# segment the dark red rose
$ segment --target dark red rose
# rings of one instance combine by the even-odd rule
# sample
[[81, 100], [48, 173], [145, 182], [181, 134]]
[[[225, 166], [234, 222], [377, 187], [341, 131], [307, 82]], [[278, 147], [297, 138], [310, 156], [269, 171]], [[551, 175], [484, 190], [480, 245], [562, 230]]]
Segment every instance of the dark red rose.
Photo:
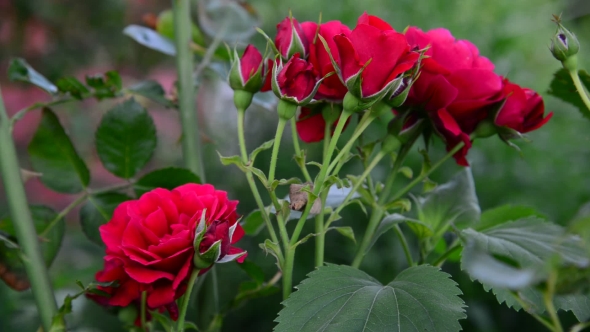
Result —
[[520, 133], [526, 133], [537, 129], [543, 126], [552, 117], [553, 113], [549, 113], [545, 118], [544, 113], [544, 103], [542, 98], [534, 91], [527, 88], [523, 88], [518, 85], [512, 83], [505, 79], [503, 92], [507, 98], [501, 109], [498, 112], [495, 119], [495, 123], [497, 126], [510, 128]]
[[408, 106], [423, 111], [430, 118], [435, 131], [445, 140], [448, 152], [460, 142], [464, 142], [465, 146], [459, 151], [454, 156], [458, 164], [468, 166], [465, 157], [471, 145], [470, 135], [476, 128], [479, 123], [487, 117], [491, 106], [502, 99], [502, 78], [493, 72], [494, 66], [487, 58], [480, 56], [478, 49], [471, 42], [464, 40], [456, 40], [447, 29], [436, 29], [426, 32], [411, 26], [406, 33], [407, 40], [413, 48], [423, 49], [430, 46], [426, 52], [427, 58], [423, 59], [420, 76], [413, 85], [404, 106]]
[[[298, 134], [302, 141], [309, 143], [318, 142], [323, 140], [325, 136], [325, 130], [326, 122], [320, 110], [316, 109], [312, 110], [311, 108], [303, 107], [298, 118], [296, 123], [296, 127]], [[332, 135], [334, 130], [338, 123], [337, 119], [332, 125]], [[350, 119], [348, 119], [347, 122], [348, 123]]]
[[253, 93], [259, 92], [264, 82], [265, 68], [262, 55], [253, 45], [248, 45], [245, 50], [241, 58], [239, 58], [235, 53], [229, 79], [230, 85], [234, 90], [244, 90]]
[[[194, 268], [193, 258], [195, 251], [193, 245], [197, 225], [205, 211], [205, 222], [208, 226], [206, 238], [208, 242], [221, 240], [219, 261], [229, 261], [229, 258], [237, 258], [240, 263], [245, 259], [244, 251], [231, 246], [245, 234], [237, 220], [236, 207], [239, 202], [229, 200], [226, 192], [217, 190], [212, 185], [186, 184], [171, 191], [159, 188], [144, 194], [137, 200], [133, 200], [122, 203], [115, 209], [112, 219], [106, 224], [100, 227], [101, 236], [106, 246], [105, 265], [104, 269], [96, 274], [96, 279], [101, 282], [118, 281], [116, 287], [102, 287], [101, 289], [111, 295], [111, 298], [98, 300], [101, 304], [112, 306], [126, 306], [139, 300], [141, 292], [147, 291], [147, 306], [153, 309], [169, 306], [178, 298], [184, 294], [191, 272]], [[208, 249], [202, 241], [199, 247], [200, 252]]]
[[334, 41], [337, 46], [339, 73], [341, 79], [352, 94], [361, 99], [367, 99], [385, 94], [393, 87], [394, 81], [402, 74], [412, 68], [419, 58], [419, 54], [411, 51], [404, 35], [391, 29], [384, 30], [386, 23], [380, 19], [370, 16], [365, 13], [359, 19], [357, 25], [348, 36], [341, 34], [335, 36]]
[[277, 34], [275, 40], [275, 45], [283, 58], [283, 59], [287, 60], [297, 53], [299, 53], [302, 58], [306, 58], [309, 53], [309, 43], [302, 28], [302, 27], [296, 19], [291, 17], [287, 17], [277, 25]]
[[295, 54], [284, 66], [280, 60], [273, 69], [273, 90], [278, 97], [284, 100], [288, 100], [297, 104], [304, 104], [309, 102], [314, 96], [320, 83], [316, 72], [312, 64], [305, 60], [299, 57], [299, 54]]
[[[336, 45], [334, 41], [334, 36], [339, 35], [349, 36], [351, 32], [350, 28], [338, 21], [331, 21], [319, 25], [314, 22], [303, 22], [301, 25], [306, 37], [309, 42], [309, 56], [308, 60], [314, 67], [321, 78], [330, 73], [335, 71], [334, 67], [329, 55], [320, 39], [317, 35], [323, 37], [327, 44], [335, 61], [339, 62], [339, 57]], [[325, 79], [320, 86], [314, 99], [341, 102], [348, 90], [343, 84], [336, 74]]]

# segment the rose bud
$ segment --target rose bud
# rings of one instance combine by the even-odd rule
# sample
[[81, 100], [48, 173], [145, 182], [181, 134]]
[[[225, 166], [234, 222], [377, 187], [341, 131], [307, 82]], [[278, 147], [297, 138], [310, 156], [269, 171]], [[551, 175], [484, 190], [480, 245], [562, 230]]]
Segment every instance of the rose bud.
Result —
[[278, 107], [279, 116], [287, 120], [291, 118], [295, 115], [296, 107], [306, 105], [312, 100], [324, 78], [318, 79], [317, 73], [312, 64], [305, 60], [300, 58], [299, 54], [295, 54], [284, 66], [280, 59], [274, 63], [271, 82], [273, 91], [280, 100]]
[[302, 58], [307, 58], [309, 51], [308, 41], [299, 22], [292, 16], [287, 17], [277, 25], [277, 34], [275, 40], [275, 46], [284, 60], [288, 60], [298, 52]]
[[[309, 43], [309, 56], [308, 60], [314, 67], [320, 76], [324, 76], [335, 71], [334, 65], [331, 60], [330, 53], [337, 63], [339, 58], [335, 42], [334, 41], [334, 36], [339, 35], [349, 36], [351, 32], [350, 28], [338, 21], [331, 21], [319, 25], [314, 22], [303, 22], [301, 25]], [[322, 82], [314, 99], [323, 100], [334, 102], [341, 102], [348, 91], [336, 74], [327, 78]], [[318, 36], [320, 36], [325, 40], [330, 51], [329, 54], [324, 45]]]
[[[580, 47], [579, 42], [574, 34], [565, 28], [561, 23], [558, 17], [554, 18], [558, 26], [557, 30], [551, 41], [550, 49], [554, 57], [560, 61], [563, 62], [575, 56], [578, 52]], [[578, 65], [574, 63], [575, 67], [572, 68], [574, 71]]]
[[238, 202], [229, 200], [226, 192], [217, 190], [210, 184], [186, 184], [170, 190], [158, 188], [144, 194], [138, 199], [124, 202], [115, 209], [111, 220], [98, 228], [106, 248], [104, 269], [96, 274], [96, 279], [100, 282], [110, 282], [117, 281], [117, 285], [98, 288], [111, 296], [94, 300], [104, 305], [125, 307], [140, 300], [142, 291], [147, 293], [147, 306], [152, 310], [169, 308], [173, 314], [176, 299], [185, 293], [191, 274], [195, 269], [194, 260], [195, 255], [194, 244], [198, 226], [203, 227], [204, 223], [211, 231], [203, 235], [203, 239], [219, 240], [219, 254], [215, 262], [238, 258], [238, 262], [242, 262], [245, 257], [244, 250], [230, 246], [244, 236], [244, 231], [238, 223], [236, 209]]
[[235, 90], [234, 97], [234, 101], [238, 109], [245, 110], [251, 103], [253, 94], [260, 91], [265, 81], [265, 68], [263, 58], [260, 52], [252, 45], [248, 45], [240, 59], [235, 49], [234, 52], [229, 78], [230, 87]]
[[419, 53], [411, 51], [404, 35], [393, 30], [387, 23], [376, 17], [365, 14], [359, 18], [357, 25], [348, 37], [343, 34], [334, 36], [334, 41], [337, 47], [339, 59], [337, 62], [339, 75], [351, 94], [365, 103], [375, 102], [379, 100], [401, 83], [400, 78], [402, 74], [412, 68], [419, 59]]
[[[499, 127], [508, 128], [515, 131], [520, 134], [526, 133], [537, 129], [543, 126], [549, 121], [553, 114], [544, 115], [545, 112], [543, 99], [534, 91], [527, 88], [523, 88], [516, 84], [514, 84], [505, 79], [505, 83], [503, 93], [507, 97], [502, 106], [497, 113], [494, 120], [494, 124]], [[504, 138], [511, 138], [507, 136], [500, 128], [500, 134]]]

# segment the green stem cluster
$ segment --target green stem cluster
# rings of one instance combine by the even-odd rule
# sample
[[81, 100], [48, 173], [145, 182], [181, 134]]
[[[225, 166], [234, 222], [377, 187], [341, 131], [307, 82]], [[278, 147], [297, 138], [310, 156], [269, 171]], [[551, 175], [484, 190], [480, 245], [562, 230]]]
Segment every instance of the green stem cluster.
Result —
[[13, 222], [16, 237], [23, 254], [23, 264], [31, 284], [33, 293], [44, 330], [49, 331], [53, 316], [57, 311], [57, 306], [48, 274], [47, 268], [43, 259], [33, 222], [28, 205], [18, 163], [18, 157], [11, 133], [11, 121], [6, 112], [0, 90], [0, 169], [6, 193], [9, 209]]

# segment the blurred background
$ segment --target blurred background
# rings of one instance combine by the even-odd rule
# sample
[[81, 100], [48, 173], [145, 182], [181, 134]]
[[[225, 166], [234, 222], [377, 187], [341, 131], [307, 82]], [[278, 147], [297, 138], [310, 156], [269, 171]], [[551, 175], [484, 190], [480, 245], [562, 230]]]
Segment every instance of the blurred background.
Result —
[[[476, 142], [469, 155], [482, 210], [509, 203], [533, 206], [553, 221], [565, 225], [590, 198], [590, 124], [571, 106], [546, 94], [553, 73], [561, 67], [547, 49], [555, 29], [550, 15], [562, 13], [565, 26], [577, 34], [581, 44], [580, 67], [590, 69], [590, 0], [503, 0], [489, 1], [467, 0], [345, 0], [331, 1], [313, 0], [279, 1], [250, 0], [248, 11], [257, 13], [257, 24], [273, 37], [276, 25], [291, 9], [298, 21], [317, 20], [321, 11], [322, 21], [340, 20], [352, 27], [363, 11], [380, 16], [400, 31], [410, 24], [425, 29], [447, 27], [458, 39], [469, 39], [496, 64], [497, 73], [508, 76], [513, 82], [537, 90], [545, 97], [546, 109], [555, 113], [552, 120], [542, 129], [529, 135], [531, 142], [518, 142], [520, 153], [494, 137]], [[129, 24], [147, 25], [146, 14], [157, 14], [171, 5], [170, 1], [146, 0], [0, 0], [0, 84], [9, 115], [36, 102], [49, 100], [49, 96], [34, 86], [7, 81], [6, 70], [10, 57], [22, 57], [52, 81], [65, 75], [78, 78], [115, 69], [121, 73], [125, 86], [146, 79], [156, 79], [170, 92], [176, 77], [173, 58], [143, 47], [121, 32]], [[225, 82], [210, 73], [205, 78], [199, 91], [198, 112], [204, 142], [207, 180], [240, 201], [239, 213], [247, 215], [255, 206], [243, 174], [234, 167], [222, 167], [215, 151], [224, 155], [237, 154], [236, 121], [231, 92]], [[459, 283], [466, 301], [468, 318], [461, 322], [465, 331], [540, 331], [542, 326], [523, 312], [515, 312], [500, 304], [477, 283], [471, 283], [455, 262], [444, 267]], [[89, 283], [102, 265], [103, 249], [89, 242], [80, 232], [77, 209], [67, 216], [68, 229], [60, 252], [50, 271], [59, 304], [67, 294], [76, 292], [75, 280]], [[102, 114], [118, 101], [83, 101], [55, 108], [79, 152], [91, 168], [92, 187], [100, 188], [119, 181], [102, 167], [94, 149], [94, 132]], [[182, 165], [178, 113], [142, 100], [154, 118], [158, 129], [158, 149], [146, 172], [163, 166]], [[278, 294], [251, 301], [237, 310], [231, 311], [224, 321], [223, 331], [271, 331], [282, 297]], [[0, 283], [0, 331], [36, 331], [39, 323], [30, 291], [18, 293]], [[361, 268], [382, 282], [390, 282], [406, 265], [402, 252], [392, 232], [380, 238]], [[77, 331], [123, 331], [117, 317], [84, 298], [74, 302], [74, 313], [67, 318], [70, 329]], [[277, 114], [260, 106], [247, 112], [246, 136], [250, 150], [274, 136]], [[227, 305], [247, 275], [233, 263], [217, 267], [221, 308]], [[30, 203], [49, 205], [59, 211], [72, 201], [74, 197], [52, 192], [33, 179], [26, 183]], [[356, 247], [351, 241], [336, 234], [327, 234], [326, 262], [350, 264]], [[24, 168], [28, 167], [26, 148], [38, 124], [39, 112], [31, 112], [15, 126], [14, 135]], [[248, 259], [263, 267], [268, 280], [277, 272], [272, 256], [266, 257], [258, 246], [267, 236], [263, 231], [256, 238], [243, 238], [241, 246], [249, 251]], [[198, 301], [191, 305], [189, 317], [205, 327], [214, 311], [211, 299], [212, 283], [208, 278], [202, 286]], [[298, 248], [294, 280], [297, 284], [313, 267], [313, 240]], [[280, 177], [300, 176], [293, 162], [291, 144], [284, 143], [277, 173]], [[353, 227], [360, 239], [367, 219], [361, 210], [350, 206], [339, 224]], [[442, 183], [459, 169], [450, 162], [432, 178]], [[308, 159], [319, 160], [321, 144], [306, 145]], [[418, 152], [410, 156], [410, 166], [418, 173], [421, 160]], [[371, 129], [370, 136], [380, 137], [385, 125], [377, 123]], [[269, 152], [258, 157], [257, 164], [265, 170], [269, 160]], [[433, 161], [444, 154], [442, 144], [432, 147]], [[265, 40], [256, 34], [251, 41], [264, 50]], [[385, 163], [373, 173], [379, 178], [384, 175], [389, 165]], [[575, 320], [571, 313], [560, 313], [567, 326]], [[208, 5], [227, 4], [232, 0], [207, 0]], [[0, 211], [5, 211], [4, 191], [0, 189]], [[344, 172], [358, 172], [358, 165], [352, 162]]]

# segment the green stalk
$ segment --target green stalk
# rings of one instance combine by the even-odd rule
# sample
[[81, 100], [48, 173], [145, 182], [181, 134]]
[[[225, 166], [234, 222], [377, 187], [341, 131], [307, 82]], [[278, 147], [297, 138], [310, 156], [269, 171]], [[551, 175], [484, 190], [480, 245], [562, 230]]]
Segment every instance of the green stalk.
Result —
[[276, 166], [278, 155], [280, 145], [283, 134], [286, 124], [287, 120], [281, 117], [279, 117], [275, 138], [273, 146], [269, 171], [268, 182], [268, 186], [274, 181]]
[[578, 93], [579, 94], [587, 109], [590, 113], [590, 100], [588, 96], [587, 92], [585, 88], [580, 80], [578, 73], [576, 70], [568, 70], [569, 74], [571, 77]]
[[200, 270], [194, 269], [191, 274], [188, 285], [187, 284], [187, 289], [182, 299], [177, 323], [177, 331], [182, 332], [184, 331], [184, 325], [188, 305], [190, 301], [191, 295], [195, 282], [196, 281]]
[[145, 291], [144, 290], [141, 294], [140, 314], [140, 316], [141, 326], [143, 330], [144, 331], [148, 331], [146, 315], [147, 311], [147, 292]]
[[379, 206], [374, 206], [371, 216], [368, 223], [367, 229], [364, 236], [360, 246], [355, 256], [351, 266], [358, 269], [365, 255], [365, 253], [372, 240], [374, 233], [378, 226], [384, 214], [384, 210]]
[[394, 225], [394, 229], [396, 233], [404, 251], [405, 256], [409, 266], [414, 266], [414, 262], [410, 252], [408, 244], [404, 234], [403, 233], [399, 225], [395, 224], [397, 225]]
[[[316, 246], [315, 249], [315, 266], [318, 267], [322, 266], [324, 262], [325, 246], [324, 213], [323, 215], [323, 211], [315, 216], [315, 234], [316, 232], [315, 241]], [[330, 163], [330, 161], [327, 157], [329, 149], [331, 137], [331, 131], [332, 123], [326, 120], [324, 131], [323, 154], [323, 164]], [[327, 190], [320, 195], [321, 205], [321, 212], [324, 208], [327, 195]]]
[[[253, 176], [251, 172], [246, 172], [247, 180], [258, 207], [261, 212], [272, 241], [276, 243], [279, 243], [275, 230], [272, 224], [269, 216], [266, 210], [262, 199], [255, 182]], [[248, 157], [245, 140], [244, 130], [244, 126], [245, 110], [238, 110], [238, 136], [241, 153], [243, 162], [246, 163], [248, 162]]]
[[[295, 117], [294, 116], [291, 120], [291, 124], [292, 138], [293, 143], [296, 156], [300, 156], [302, 154], [302, 150], [301, 150], [297, 133]], [[308, 182], [312, 182], [312, 179], [309, 173], [305, 164], [301, 165], [300, 166], [300, 167], [306, 181]]]
[[70, 212], [79, 205], [85, 202], [88, 197], [88, 193], [84, 193], [76, 199], [69, 205], [60, 212], [46, 227], [42, 232], [37, 235], [42, 238], [47, 235], [56, 224]]
[[[338, 169], [340, 169], [342, 166], [343, 157], [348, 153], [361, 135], [364, 131], [371, 123], [371, 122], [378, 117], [369, 110], [368, 109], [359, 122], [352, 136], [331, 163], [328, 168], [327, 173], [331, 174], [335, 167], [339, 165]], [[343, 120], [339, 119], [339, 124]]]
[[282, 275], [283, 280], [282, 285], [283, 283], [283, 300], [286, 300], [290, 296], [292, 289], [292, 277], [294, 264], [295, 252], [295, 247], [290, 246], [286, 252], [285, 263], [283, 270], [283, 277]]
[[201, 140], [198, 131], [198, 124], [197, 113], [195, 103], [195, 90], [193, 78], [194, 67], [193, 56], [190, 46], [192, 39], [192, 26], [191, 17], [190, 0], [173, 0], [173, 7], [175, 39], [176, 53], [177, 51], [176, 61], [179, 89], [179, 107], [182, 129], [182, 147], [185, 163], [188, 169], [192, 171], [200, 177], [201, 181], [206, 182], [201, 149]]
[[24, 256], [23, 264], [32, 286], [32, 290], [44, 330], [49, 332], [53, 316], [57, 311], [57, 306], [46, 266], [39, 246], [38, 239], [28, 205], [19, 167], [17, 154], [11, 133], [11, 122], [6, 113], [0, 90], [0, 171], [3, 181], [10, 214], [12, 218], [15, 234]]
[[557, 311], [554, 305], [553, 300], [555, 289], [555, 285], [557, 277], [556, 273], [552, 272], [549, 277], [547, 284], [547, 289], [543, 293], [543, 298], [546, 309], [551, 319], [553, 327], [553, 332], [563, 332], [563, 328], [557, 314]]

